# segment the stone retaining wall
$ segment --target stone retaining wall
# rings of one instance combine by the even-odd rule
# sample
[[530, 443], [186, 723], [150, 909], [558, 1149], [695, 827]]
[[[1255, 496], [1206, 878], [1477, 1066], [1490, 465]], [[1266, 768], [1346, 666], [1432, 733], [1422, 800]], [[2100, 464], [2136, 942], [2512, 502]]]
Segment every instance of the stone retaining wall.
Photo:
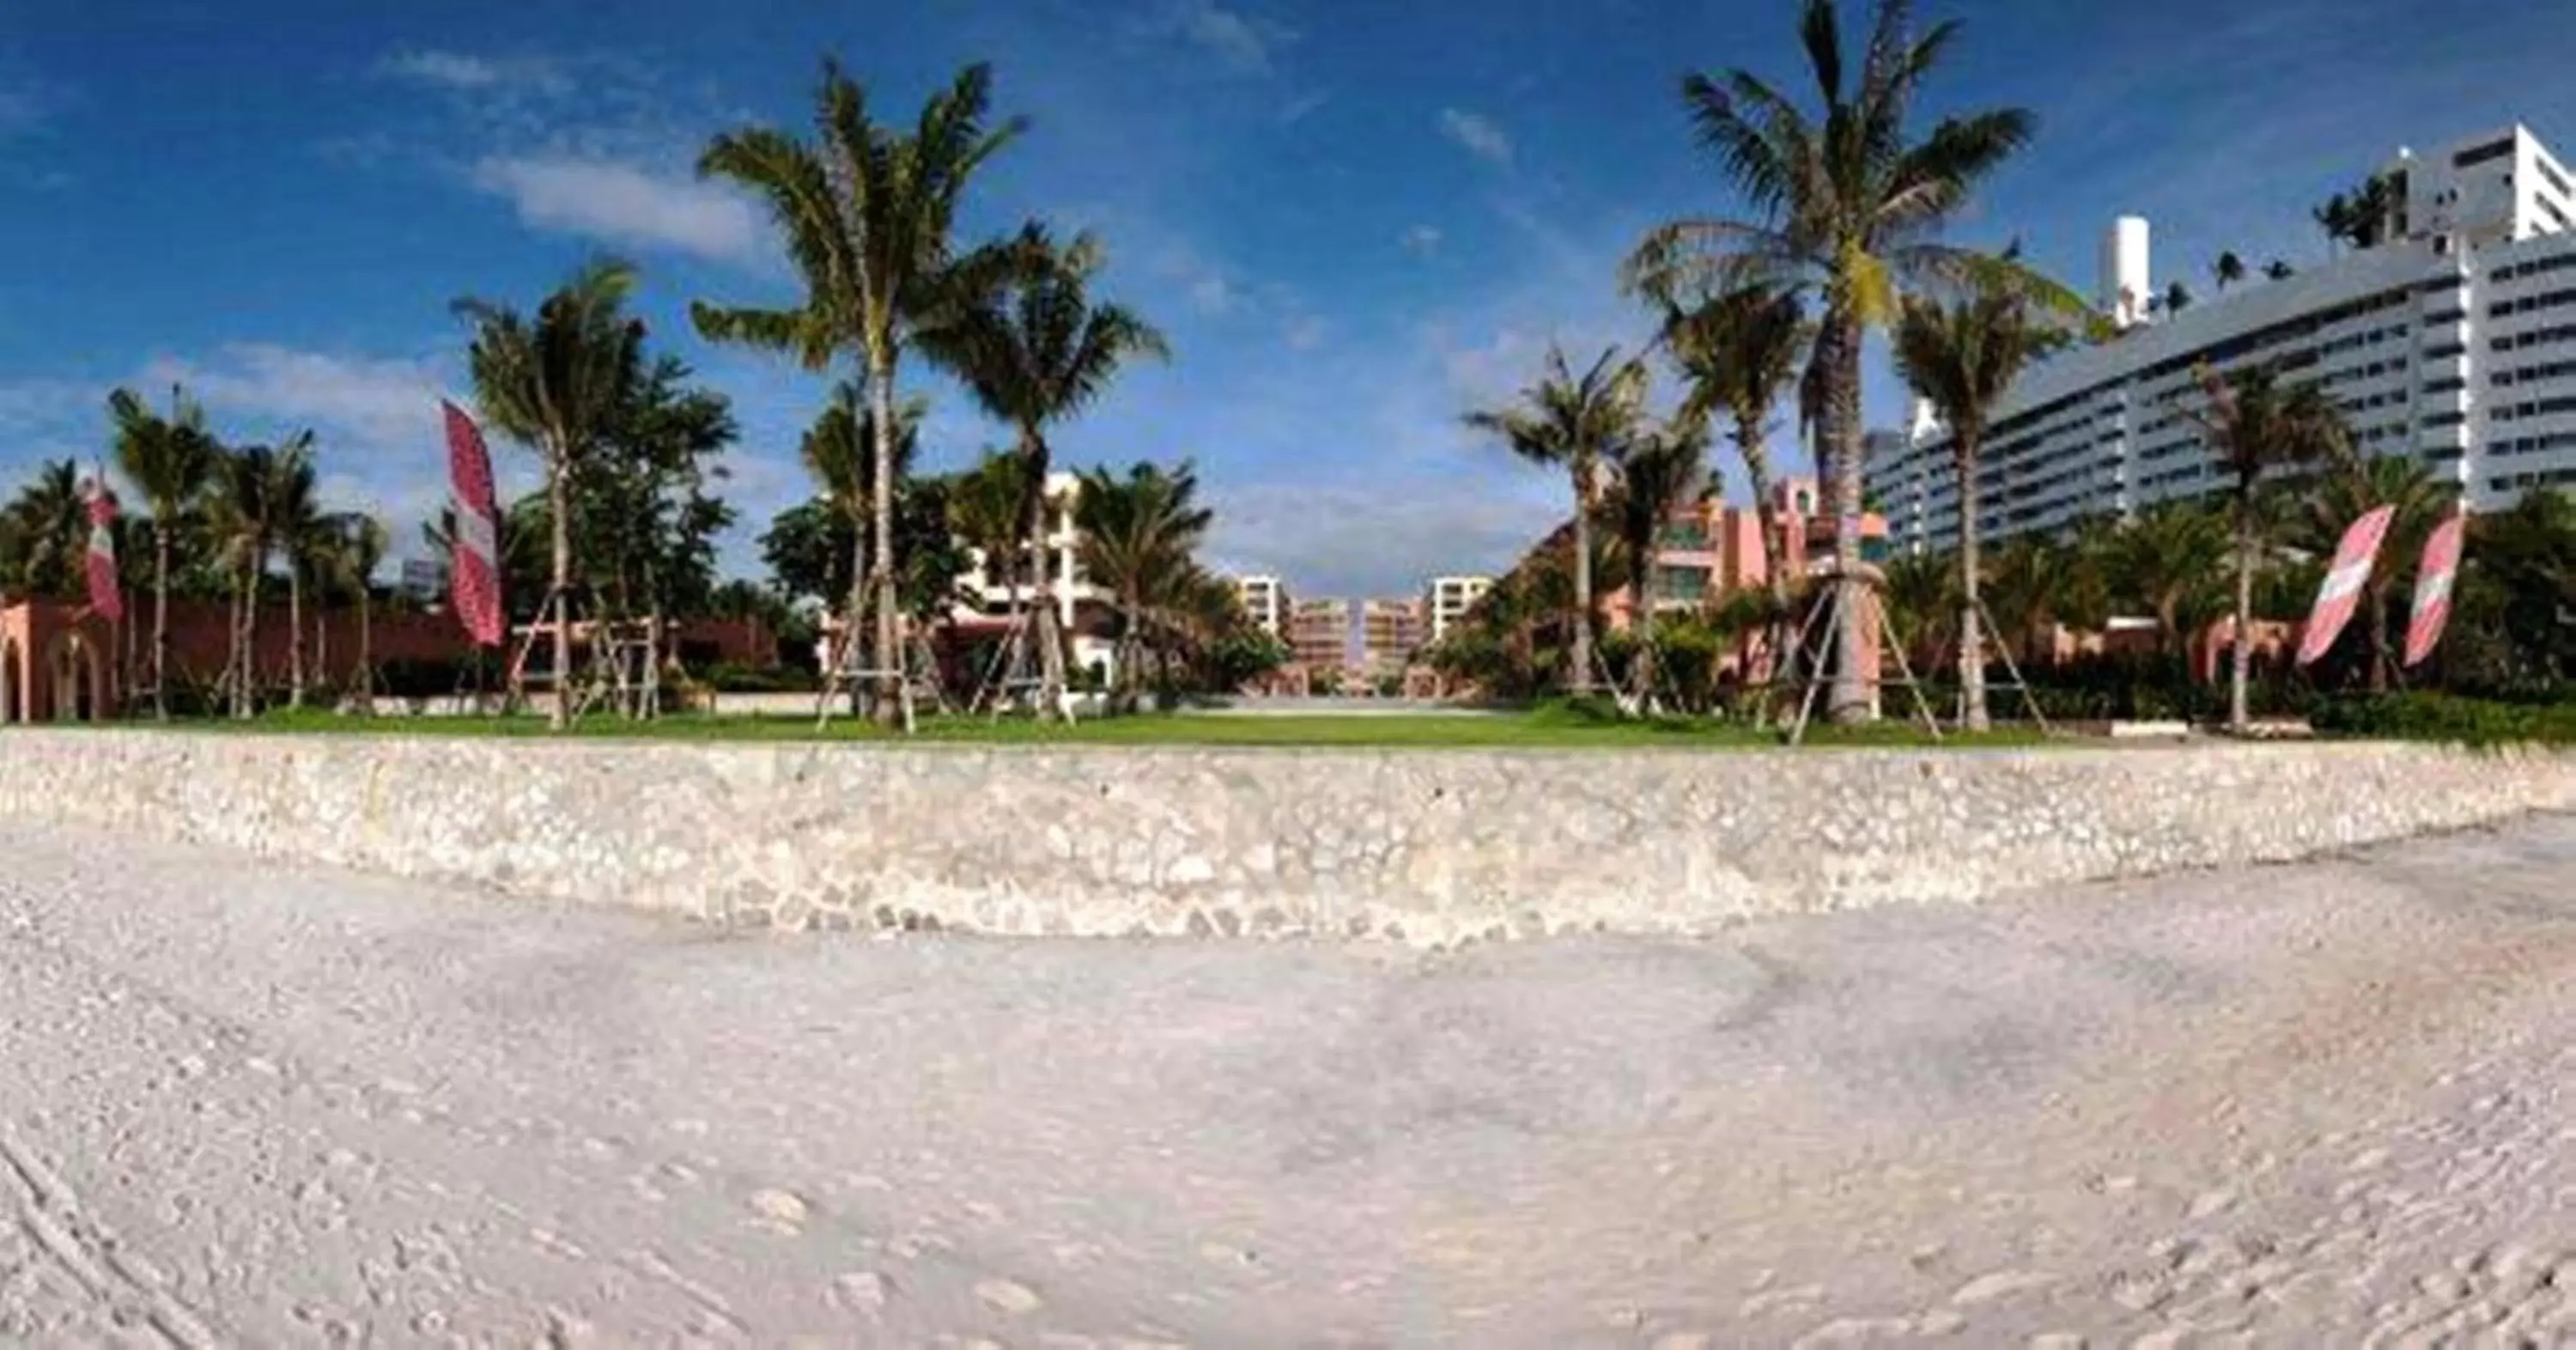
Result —
[[1013, 934], [1362, 932], [1421, 943], [1553, 931], [1702, 932], [1744, 916], [1986, 897], [2031, 886], [2310, 854], [2347, 845], [2576, 805], [2576, 756], [2391, 745], [2329, 744], [1981, 752], [1389, 751], [632, 743], [81, 730], [0, 733], [0, 813], [532, 895], [679, 912], [715, 922], [803, 927], [938, 926]]

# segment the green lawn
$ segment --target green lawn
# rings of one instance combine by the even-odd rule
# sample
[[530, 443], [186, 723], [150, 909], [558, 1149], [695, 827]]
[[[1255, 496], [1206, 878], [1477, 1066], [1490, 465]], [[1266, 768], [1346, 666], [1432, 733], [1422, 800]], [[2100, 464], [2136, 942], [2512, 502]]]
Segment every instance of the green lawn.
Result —
[[[1312, 747], [1655, 747], [1681, 749], [1756, 749], [1781, 745], [1781, 735], [1733, 723], [1693, 719], [1617, 720], [1565, 709], [1471, 715], [1227, 716], [1156, 714], [1084, 721], [1070, 727], [1021, 719], [939, 718], [923, 720], [916, 741], [961, 744], [1106, 744]], [[547, 736], [542, 717], [352, 717], [309, 711], [272, 714], [250, 722], [211, 720], [172, 723], [174, 729], [260, 733], [327, 733], [441, 736]], [[818, 738], [812, 717], [677, 715], [639, 724], [596, 713], [576, 725], [580, 737], [679, 740], [802, 741]], [[1868, 728], [1811, 727], [1811, 745], [1911, 747], [1931, 744], [1919, 725], [1885, 723]], [[903, 739], [856, 719], [836, 716], [821, 738], [835, 740]], [[2042, 741], [2035, 731], [2007, 728], [1979, 738], [1947, 737], [1942, 744], [1958, 746], [2032, 745]]]

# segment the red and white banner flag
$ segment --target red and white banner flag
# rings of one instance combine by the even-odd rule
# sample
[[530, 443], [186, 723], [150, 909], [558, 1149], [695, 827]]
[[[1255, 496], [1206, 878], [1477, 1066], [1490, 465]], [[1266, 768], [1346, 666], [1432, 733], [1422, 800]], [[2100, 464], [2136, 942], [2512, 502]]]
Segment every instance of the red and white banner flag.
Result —
[[2420, 664], [2430, 656], [2443, 634], [2450, 614], [2453, 588], [2463, 550], [2465, 515], [2455, 514], [2437, 527], [2428, 540], [2420, 564], [2403, 664], [2410, 668]]
[[494, 485], [488, 449], [475, 423], [451, 402], [442, 401], [452, 478], [451, 594], [453, 607], [466, 632], [476, 644], [493, 648], [502, 642], [503, 622]]
[[2393, 508], [2385, 506], [2372, 510], [2353, 523], [2343, 537], [2321, 588], [2296, 659], [2299, 666], [2309, 666], [2329, 651], [2353, 615], [2393, 516]]
[[112, 623], [122, 622], [123, 608], [112, 526], [116, 515], [115, 499], [102, 476], [94, 476], [82, 484], [90, 527], [86, 555], [86, 577], [90, 609]]

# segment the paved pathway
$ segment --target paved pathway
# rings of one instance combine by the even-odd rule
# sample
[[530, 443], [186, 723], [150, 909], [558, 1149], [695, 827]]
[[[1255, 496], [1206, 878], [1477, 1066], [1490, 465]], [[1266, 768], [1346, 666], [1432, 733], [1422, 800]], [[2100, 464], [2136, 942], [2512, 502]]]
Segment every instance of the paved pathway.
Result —
[[755, 1344], [1681, 1347], [1925, 1340], [2044, 1345], [2563, 1343], [2576, 1330], [2576, 821], [2547, 821], [2298, 868], [2176, 878], [1970, 910], [1885, 911], [1749, 926], [1724, 943], [1538, 943], [1426, 959], [1376, 948], [740, 938], [613, 913], [546, 910], [456, 891], [282, 870], [201, 854], [0, 827], [0, 1344]]

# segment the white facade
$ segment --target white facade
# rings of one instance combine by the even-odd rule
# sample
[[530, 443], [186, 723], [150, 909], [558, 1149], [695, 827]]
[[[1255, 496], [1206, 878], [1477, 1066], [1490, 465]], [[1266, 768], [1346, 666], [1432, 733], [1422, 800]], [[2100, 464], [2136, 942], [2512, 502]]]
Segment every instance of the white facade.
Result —
[[[2254, 279], [2101, 344], [2068, 350], [2025, 373], [1998, 407], [1981, 453], [1978, 478], [1980, 538], [1997, 540], [2035, 531], [2058, 531], [2089, 515], [2119, 515], [2220, 490], [2226, 482], [2181, 409], [2194, 403], [2193, 368], [2275, 364], [2288, 380], [2317, 382], [2342, 406], [2361, 454], [2417, 456], [2480, 511], [2506, 506], [2530, 487], [2576, 483], [2576, 187], [2576, 179], [2523, 127], [2471, 138], [2428, 160], [2403, 152], [2387, 169], [2401, 178], [2404, 206], [2387, 241], [2277, 281]], [[1957, 545], [1959, 501], [1946, 434], [1920, 418], [1913, 434], [1866, 464], [1867, 489], [1885, 508], [1897, 548], [1941, 552]], [[2130, 258], [2127, 220], [2105, 246], [2105, 290], [2146, 278], [2144, 258]]]
[[1262, 631], [1275, 639], [1286, 640], [1290, 601], [1284, 584], [1275, 576], [1260, 575], [1239, 577], [1235, 583], [1239, 598], [1249, 619]]
[[[1081, 476], [1068, 472], [1055, 472], [1047, 477], [1048, 509], [1044, 539], [1053, 585], [1052, 601], [1059, 629], [1070, 635], [1072, 656], [1076, 666], [1096, 666], [1109, 673], [1116, 645], [1108, 639], [1084, 632], [1076, 623], [1080, 605], [1106, 607], [1114, 602], [1108, 591], [1089, 582], [1080, 565], [1075, 509], [1081, 490]], [[1035, 598], [1035, 587], [1014, 583], [1012, 571], [987, 558], [985, 550], [970, 547], [971, 569], [961, 581], [961, 596], [954, 613], [961, 619], [1002, 617], [1010, 612], [1015, 592], [1024, 608]]]
[[1452, 625], [1462, 620], [1477, 601], [1491, 590], [1493, 578], [1481, 576], [1447, 576], [1433, 579], [1427, 588], [1424, 607], [1427, 617], [1429, 643], [1436, 644], [1445, 639]]

